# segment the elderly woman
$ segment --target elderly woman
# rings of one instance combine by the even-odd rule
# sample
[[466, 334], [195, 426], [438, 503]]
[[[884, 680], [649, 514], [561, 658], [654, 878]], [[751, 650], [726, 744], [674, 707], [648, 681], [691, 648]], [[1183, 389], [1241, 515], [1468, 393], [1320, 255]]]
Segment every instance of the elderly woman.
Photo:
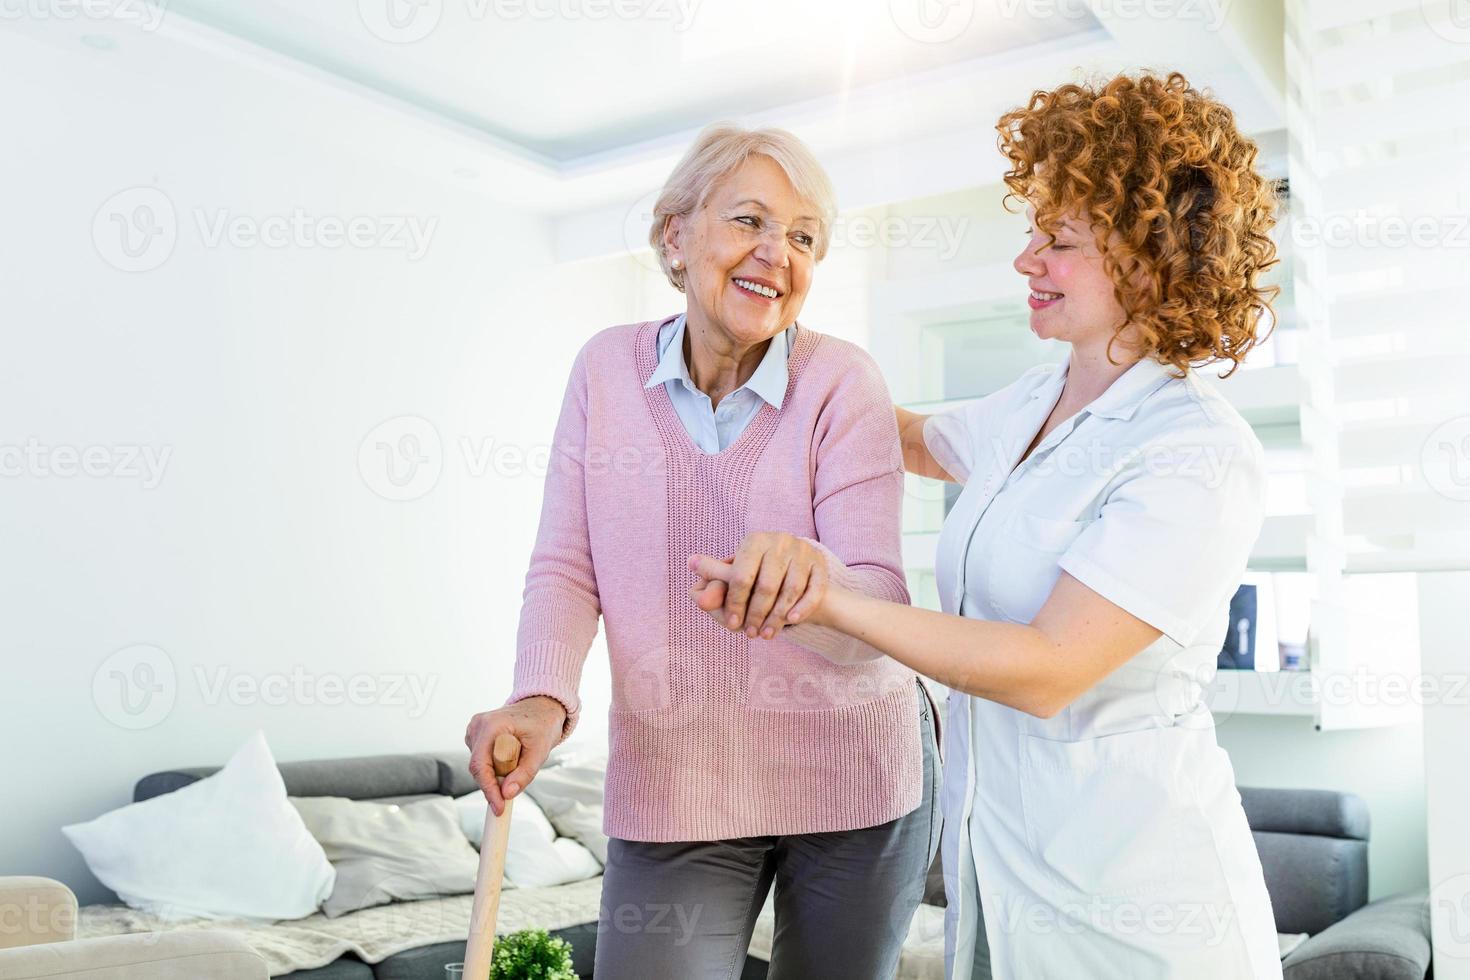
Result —
[[[998, 123], [1010, 194], [1028, 203], [1029, 230], [1013, 266], [1027, 285], [1032, 333], [1067, 344], [1067, 357], [953, 412], [929, 417], [896, 411], [913, 471], [965, 484], [940, 535], [936, 568], [944, 612], [923, 611], [817, 582], [793, 619], [837, 628], [950, 687], [943, 796], [948, 955], [952, 980], [983, 976], [987, 958], [995, 978], [1281, 978], [1271, 903], [1228, 758], [1217, 744], [1204, 692], [1227, 630], [1228, 608], [1263, 520], [1264, 453], [1252, 431], [1216, 388], [1197, 380], [1193, 366], [1217, 361], [1237, 365], [1259, 340], [1273, 290], [1257, 278], [1272, 262], [1273, 187], [1255, 171], [1256, 146], [1237, 130], [1230, 110], [1177, 75], [1141, 75], [1041, 91]], [[704, 588], [697, 600], [708, 609], [743, 600], [744, 584]], [[706, 583], [740, 582], [732, 566], [708, 556], [696, 562]], [[764, 623], [767, 603], [751, 601], [746, 614]]]
[[[907, 603], [898, 536], [903, 473], [897, 427], [880, 371], [861, 349], [796, 324], [827, 245], [833, 208], [830, 183], [807, 149], [786, 132], [719, 126], [705, 130], [674, 170], [656, 204], [650, 240], [670, 281], [688, 300], [684, 314], [603, 330], [575, 358], [563, 405], [522, 607], [512, 694], [507, 706], [474, 716], [467, 733], [472, 769], [496, 812], [530, 783], [549, 752], [577, 724], [580, 671], [602, 615], [613, 680], [604, 822], [609, 842], [596, 954], [599, 979], [739, 976], [755, 920], [775, 882], [772, 978], [891, 976], [937, 842], [934, 712], [914, 672], [860, 642], [819, 626], [780, 627], [809, 582], [830, 582], [888, 603]], [[753, 594], [770, 601], [769, 616], [740, 632], [712, 619], [691, 598], [695, 552], [730, 558]], [[513, 733], [522, 745], [521, 765], [497, 786], [487, 754], [501, 732]]]

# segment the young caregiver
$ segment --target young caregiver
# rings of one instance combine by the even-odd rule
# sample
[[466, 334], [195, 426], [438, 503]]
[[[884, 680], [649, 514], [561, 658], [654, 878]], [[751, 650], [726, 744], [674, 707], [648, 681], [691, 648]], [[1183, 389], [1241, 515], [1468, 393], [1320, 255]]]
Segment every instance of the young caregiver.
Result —
[[1238, 132], [1230, 111], [1177, 76], [1142, 75], [1038, 93], [998, 122], [1010, 193], [1028, 202], [1029, 236], [1014, 265], [1030, 287], [1030, 330], [1068, 345], [1066, 356], [963, 408], [928, 418], [897, 409], [909, 471], [965, 484], [942, 529], [936, 567], [943, 613], [910, 608], [818, 581], [795, 605], [771, 600], [791, 569], [775, 559], [693, 557], [696, 603], [728, 627], [765, 633], [796, 620], [834, 627], [950, 688], [942, 794], [948, 976], [1012, 978], [1280, 978], [1272, 909], [1228, 758], [1218, 746], [1203, 694], [1227, 629], [1228, 608], [1263, 520], [1263, 452], [1245, 421], [1192, 368], [1212, 362], [1238, 363], [1260, 338], [1273, 290], [1257, 280], [1272, 262], [1273, 188], [1254, 169], [1257, 147]]

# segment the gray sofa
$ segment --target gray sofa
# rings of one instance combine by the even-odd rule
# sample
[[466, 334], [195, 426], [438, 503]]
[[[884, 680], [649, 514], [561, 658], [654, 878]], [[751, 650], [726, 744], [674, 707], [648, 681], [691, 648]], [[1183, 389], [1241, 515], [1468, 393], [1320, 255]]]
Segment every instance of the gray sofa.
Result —
[[[1308, 933], [1311, 937], [1284, 961], [1285, 980], [1423, 980], [1429, 969], [1427, 895], [1408, 895], [1367, 903], [1369, 818], [1363, 800], [1349, 794], [1320, 791], [1241, 788], [1242, 799], [1262, 859], [1280, 933]], [[289, 796], [333, 796], [401, 803], [435, 794], [460, 796], [477, 788], [467, 770], [468, 754], [464, 753], [393, 755], [281, 763], [279, 768]], [[443, 980], [443, 964], [463, 959], [463, 941], [409, 949], [372, 965], [348, 955], [325, 967], [286, 974], [291, 980]], [[135, 802], [173, 791], [218, 771], [218, 766], [169, 770], [145, 776], [134, 788]], [[577, 974], [591, 978], [597, 926], [591, 922], [555, 933], [571, 942]], [[937, 866], [931, 872], [925, 901], [936, 906], [945, 903]], [[765, 978], [766, 963], [748, 956], [742, 980]]]
[[1307, 933], [1311, 937], [1285, 959], [1283, 980], [1422, 980], [1431, 972], [1428, 891], [1367, 902], [1370, 822], [1365, 802], [1355, 795], [1328, 791], [1248, 788], [1239, 789], [1261, 859], [1279, 933]]
[[[468, 771], [468, 751], [456, 751], [442, 754], [407, 754], [279, 763], [278, 767], [289, 796], [336, 796], [381, 802], [403, 803], [437, 794], [459, 797], [478, 788]], [[464, 960], [465, 942], [438, 943], [404, 951], [371, 965], [349, 954], [326, 966], [282, 975], [290, 980], [444, 980], [444, 964]], [[155, 772], [138, 781], [133, 792], [135, 803], [173, 791], [217, 772], [220, 767], [194, 767]], [[591, 978], [597, 923], [593, 922], [552, 932], [572, 945], [574, 968], [580, 977]], [[765, 977], [765, 963], [749, 957], [744, 977]]]

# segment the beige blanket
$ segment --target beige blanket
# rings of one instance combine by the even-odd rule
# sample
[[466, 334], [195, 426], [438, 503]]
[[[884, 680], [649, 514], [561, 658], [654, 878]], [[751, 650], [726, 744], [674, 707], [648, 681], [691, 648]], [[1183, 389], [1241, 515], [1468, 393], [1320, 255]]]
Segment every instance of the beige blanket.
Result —
[[[469, 894], [382, 905], [330, 919], [321, 913], [299, 919], [273, 921], [246, 918], [167, 921], [121, 904], [91, 905], [79, 909], [77, 938], [181, 929], [227, 929], [237, 933], [268, 962], [271, 977], [324, 966], [350, 951], [368, 963], [377, 963], [405, 949], [467, 939], [473, 896]], [[559, 929], [597, 921], [602, 881], [600, 877], [549, 888], [507, 890], [502, 894], [496, 931], [509, 932], [527, 928]]]
[[[79, 910], [78, 938], [139, 932], [218, 928], [234, 930], [267, 961], [271, 977], [328, 965], [349, 950], [367, 963], [377, 963], [402, 950], [466, 939], [473, 895], [461, 895], [384, 905], [334, 918], [318, 914], [296, 920], [208, 919], [165, 922], [150, 914], [117, 904], [84, 906]], [[570, 884], [541, 889], [511, 889], [503, 892], [497, 923], [500, 933], [533, 927], [554, 930], [597, 921], [602, 881], [600, 877]], [[899, 980], [943, 980], [943, 909], [922, 905], [910, 926], [898, 973]], [[773, 902], [769, 898], [756, 924], [749, 951], [754, 957], [769, 960], [774, 932]]]

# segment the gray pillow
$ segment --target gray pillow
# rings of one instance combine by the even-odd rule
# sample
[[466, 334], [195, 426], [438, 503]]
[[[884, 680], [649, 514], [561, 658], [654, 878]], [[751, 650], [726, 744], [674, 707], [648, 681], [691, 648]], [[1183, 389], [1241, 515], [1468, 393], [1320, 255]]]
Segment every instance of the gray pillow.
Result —
[[479, 856], [463, 834], [453, 802], [449, 797], [437, 797], [402, 805], [353, 800], [341, 797], [288, 797], [336, 870], [336, 886], [321, 907], [328, 918], [391, 902], [474, 892]]
[[1423, 980], [1429, 968], [1431, 956], [1428, 915], [1427, 893], [1420, 892], [1381, 900], [1367, 905], [1319, 933], [1293, 951], [1283, 963], [1284, 980]]

